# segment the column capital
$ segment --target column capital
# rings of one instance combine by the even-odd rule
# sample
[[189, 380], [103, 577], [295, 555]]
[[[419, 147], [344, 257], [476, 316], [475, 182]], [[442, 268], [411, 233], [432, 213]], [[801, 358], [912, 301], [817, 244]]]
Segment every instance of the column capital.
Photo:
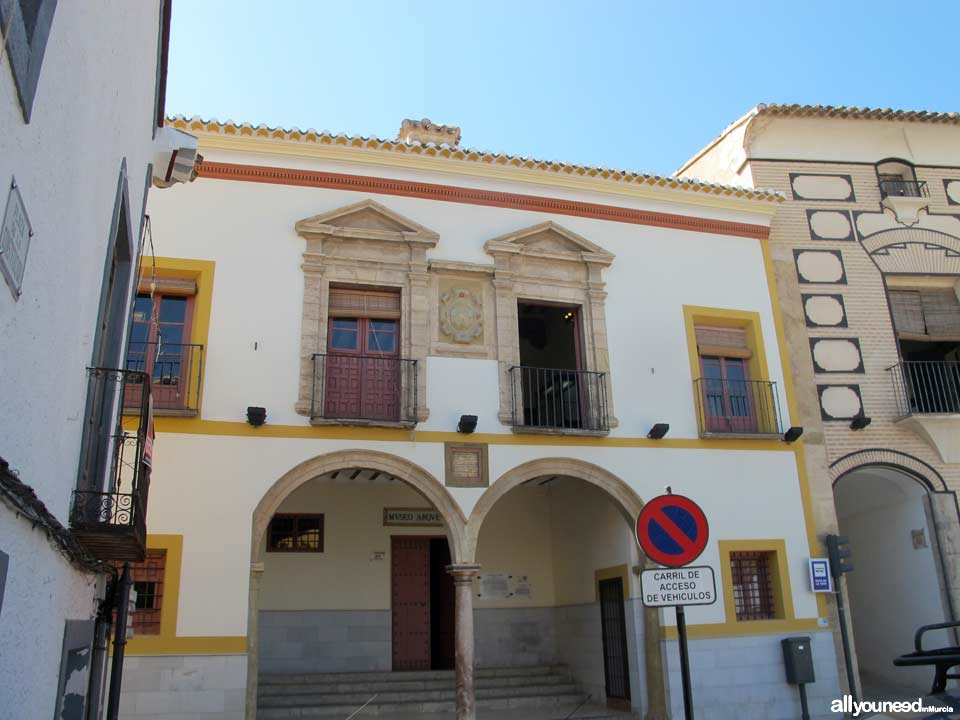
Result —
[[476, 564], [467, 565], [463, 564], [460, 565], [448, 565], [445, 570], [453, 576], [454, 583], [458, 585], [471, 583], [474, 577], [479, 573], [481, 566]]

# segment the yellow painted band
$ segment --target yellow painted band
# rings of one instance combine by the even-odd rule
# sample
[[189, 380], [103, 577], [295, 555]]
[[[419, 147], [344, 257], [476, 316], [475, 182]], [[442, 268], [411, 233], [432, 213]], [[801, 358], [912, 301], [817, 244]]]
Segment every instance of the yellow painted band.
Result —
[[[704, 638], [735, 637], [765, 634], [773, 634], [823, 631], [829, 629], [820, 626], [818, 619], [796, 619], [794, 620], [774, 620], [738, 622], [733, 626], [728, 623], [716, 623], [710, 624], [688, 625], [687, 630], [688, 637], [695, 639]], [[667, 626], [662, 629], [667, 640], [677, 640], [677, 631], [675, 626]]]

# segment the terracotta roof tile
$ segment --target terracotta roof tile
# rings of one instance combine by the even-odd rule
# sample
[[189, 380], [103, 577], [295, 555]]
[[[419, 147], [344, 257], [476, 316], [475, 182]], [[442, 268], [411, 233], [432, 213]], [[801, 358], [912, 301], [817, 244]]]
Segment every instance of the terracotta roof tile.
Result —
[[613, 182], [671, 188], [723, 197], [733, 197], [771, 202], [783, 202], [784, 196], [777, 191], [731, 186], [703, 181], [629, 171], [571, 164], [534, 158], [431, 143], [408, 143], [365, 136], [349, 136], [342, 133], [334, 134], [329, 131], [274, 128], [262, 124], [255, 126], [249, 123], [237, 124], [231, 121], [223, 122], [179, 115], [167, 117], [167, 124], [188, 132], [228, 136], [272, 139], [309, 144], [340, 146], [383, 152], [391, 152], [517, 168], [577, 177], [596, 178]]

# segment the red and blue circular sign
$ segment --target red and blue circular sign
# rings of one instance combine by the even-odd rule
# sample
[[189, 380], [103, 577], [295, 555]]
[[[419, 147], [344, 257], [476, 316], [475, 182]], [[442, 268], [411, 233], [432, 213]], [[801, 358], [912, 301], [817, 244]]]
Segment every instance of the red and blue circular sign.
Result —
[[694, 501], [682, 495], [668, 494], [655, 497], [644, 505], [637, 519], [636, 534], [640, 547], [651, 560], [666, 567], [681, 567], [694, 561], [705, 549], [709, 534], [707, 519], [703, 511]]

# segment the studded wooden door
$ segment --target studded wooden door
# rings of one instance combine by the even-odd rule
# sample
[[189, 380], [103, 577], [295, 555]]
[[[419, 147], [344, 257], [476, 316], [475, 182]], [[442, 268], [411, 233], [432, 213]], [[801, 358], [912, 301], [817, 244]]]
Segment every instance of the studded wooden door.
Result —
[[606, 694], [610, 701], [629, 701], [630, 697], [629, 668], [627, 650], [623, 583], [620, 577], [600, 581], [599, 586]]
[[392, 536], [391, 541], [391, 574], [392, 578], [391, 593], [392, 617], [392, 665], [394, 671], [417, 670], [429, 670], [431, 666], [430, 600], [430, 539], [426, 537], [404, 537]]

